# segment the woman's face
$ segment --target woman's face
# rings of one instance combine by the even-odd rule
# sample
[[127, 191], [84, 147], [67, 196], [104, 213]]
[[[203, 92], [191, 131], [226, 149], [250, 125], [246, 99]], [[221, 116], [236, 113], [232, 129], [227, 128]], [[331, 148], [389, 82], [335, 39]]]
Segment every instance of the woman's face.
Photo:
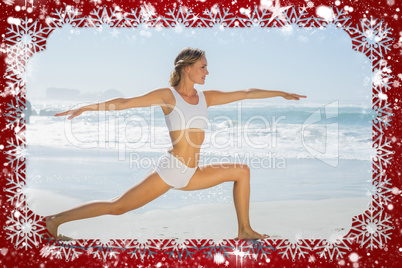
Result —
[[207, 61], [205, 56], [202, 56], [199, 60], [192, 65], [188, 67], [187, 72], [189, 79], [193, 82], [197, 84], [204, 84], [205, 82], [206, 77], [209, 73], [207, 69]]

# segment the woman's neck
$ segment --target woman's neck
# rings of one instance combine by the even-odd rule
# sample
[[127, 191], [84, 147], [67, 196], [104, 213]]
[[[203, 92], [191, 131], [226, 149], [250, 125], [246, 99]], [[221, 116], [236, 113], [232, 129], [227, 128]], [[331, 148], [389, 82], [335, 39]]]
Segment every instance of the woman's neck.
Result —
[[181, 94], [190, 97], [194, 95], [195, 93], [194, 84], [196, 84], [185, 79], [184, 79], [180, 81], [180, 83], [174, 88]]

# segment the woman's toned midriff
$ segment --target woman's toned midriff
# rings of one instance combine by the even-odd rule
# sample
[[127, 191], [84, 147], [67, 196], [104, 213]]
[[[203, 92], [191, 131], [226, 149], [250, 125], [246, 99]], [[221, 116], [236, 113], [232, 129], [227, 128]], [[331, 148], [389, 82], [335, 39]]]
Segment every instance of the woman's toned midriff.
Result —
[[205, 137], [205, 132], [201, 129], [185, 129], [181, 130], [172, 131], [169, 133], [173, 146], [173, 148], [167, 151], [177, 158], [187, 166], [191, 168], [198, 166], [200, 149]]

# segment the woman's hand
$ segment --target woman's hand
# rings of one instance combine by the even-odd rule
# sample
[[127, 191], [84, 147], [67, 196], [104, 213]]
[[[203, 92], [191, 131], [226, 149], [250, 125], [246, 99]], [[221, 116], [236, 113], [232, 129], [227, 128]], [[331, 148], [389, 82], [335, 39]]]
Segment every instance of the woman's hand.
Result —
[[308, 97], [304, 95], [300, 95], [293, 93], [284, 93], [286, 94], [282, 97], [288, 100], [300, 100], [300, 98], [306, 98]]
[[62, 116], [71, 115], [71, 116], [67, 118], [70, 120], [75, 117], [80, 115], [86, 110], [81, 107], [81, 108], [76, 109], [72, 110], [70, 110], [63, 112], [55, 114], [55, 116]]

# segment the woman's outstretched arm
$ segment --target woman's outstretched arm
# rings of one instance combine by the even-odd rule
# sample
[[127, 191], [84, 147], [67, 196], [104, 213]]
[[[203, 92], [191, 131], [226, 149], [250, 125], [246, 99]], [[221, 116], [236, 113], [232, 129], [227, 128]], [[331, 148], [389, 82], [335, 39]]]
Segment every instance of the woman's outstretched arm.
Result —
[[208, 106], [219, 105], [241, 100], [248, 99], [258, 99], [276, 97], [282, 97], [288, 100], [298, 100], [301, 98], [306, 98], [306, 96], [293, 93], [289, 93], [281, 91], [268, 90], [251, 88], [251, 89], [227, 92], [214, 90], [206, 91], [204, 92], [208, 105]]
[[153, 90], [141, 96], [129, 98], [118, 98], [110, 100], [105, 102], [92, 104], [88, 105], [75, 109], [55, 114], [55, 116], [63, 116], [70, 115], [67, 119], [71, 119], [81, 114], [86, 111], [105, 111], [122, 110], [131, 108], [146, 107], [156, 105], [161, 105], [165, 103], [167, 89], [163, 88], [161, 89]]

